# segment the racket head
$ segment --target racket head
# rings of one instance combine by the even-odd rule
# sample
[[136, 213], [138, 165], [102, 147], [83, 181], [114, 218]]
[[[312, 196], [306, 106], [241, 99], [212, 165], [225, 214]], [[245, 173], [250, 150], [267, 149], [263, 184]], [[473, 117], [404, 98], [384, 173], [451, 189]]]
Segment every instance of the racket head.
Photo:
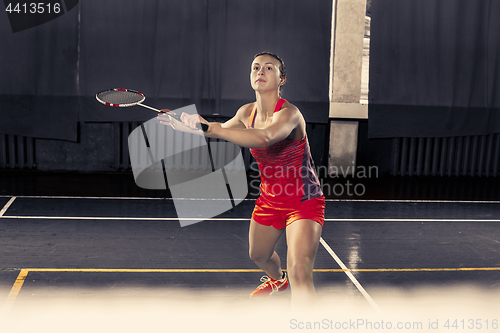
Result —
[[[145, 95], [135, 90], [129, 89], [117, 88], [106, 90], [100, 92], [96, 94], [96, 99], [101, 103], [108, 106], [117, 107], [127, 107], [134, 106], [140, 104], [144, 107], [152, 108], [141, 104], [145, 99]], [[177, 115], [172, 113], [167, 113], [164, 111], [153, 109], [159, 112], [164, 113], [177, 120], [182, 122], [181, 118]], [[197, 124], [197, 128], [198, 128], [205, 132], [207, 131], [209, 126], [205, 124]]]
[[135, 90], [129, 89], [116, 88], [103, 91], [96, 94], [96, 99], [101, 103], [108, 106], [117, 107], [128, 107], [136, 105], [142, 103], [145, 99], [145, 95]]

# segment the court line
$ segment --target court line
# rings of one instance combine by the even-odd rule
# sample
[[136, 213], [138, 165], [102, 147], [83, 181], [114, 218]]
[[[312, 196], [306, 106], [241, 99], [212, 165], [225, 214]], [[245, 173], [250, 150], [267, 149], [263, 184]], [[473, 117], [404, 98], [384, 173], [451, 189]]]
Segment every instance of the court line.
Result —
[[[71, 272], [104, 273], [247, 273], [262, 272], [262, 269], [199, 269], [193, 268], [171, 269], [140, 269], [100, 268], [25, 268], [21, 270], [26, 270], [30, 272]], [[449, 268], [384, 268], [362, 269], [363, 268], [351, 269], [346, 267], [339, 269], [314, 269], [314, 272], [341, 273], [346, 272], [423, 272], [476, 271], [500, 271], [500, 267], [471, 267]], [[6, 270], [20, 270], [16, 268], [3, 269]]]
[[424, 219], [414, 218], [410, 219], [400, 218], [354, 218], [349, 219], [325, 219], [325, 221], [335, 221], [340, 222], [344, 221], [359, 222], [364, 222], [362, 221], [371, 222], [500, 222], [500, 219]]
[[[87, 199], [98, 200], [102, 199], [109, 200], [164, 200], [173, 201], [173, 198], [157, 197], [111, 197], [89, 196], [27, 196], [19, 195], [18, 198], [31, 199]], [[201, 198], [177, 198], [175, 200], [205, 201], [229, 201], [229, 199], [215, 198], [211, 199]], [[236, 200], [249, 201], [255, 201], [256, 199], [239, 198], [235, 198]], [[5, 197], [12, 197], [9, 195], [0, 195], [0, 198]]]
[[16, 198], [17, 197], [12, 197], [4, 206], [0, 212], [0, 218], [4, 215], [8, 208], [9, 208]]
[[487, 204], [491, 203], [496, 204], [500, 203], [498, 200], [494, 201], [476, 200], [478, 201], [470, 200], [434, 200], [412, 199], [325, 199], [325, 201], [340, 202], [377, 202], [400, 203], [468, 203]]
[[1, 313], [3, 315], [5, 315], [9, 313], [20, 291], [29, 272], [29, 270], [27, 269], [21, 269], [20, 273], [16, 279], [12, 288], [3, 306]]
[[[499, 204], [500, 201], [468, 200], [429, 200], [407, 199], [324, 199], [328, 202], [378, 202], [401, 203], [463, 203], [486, 204]], [[91, 197], [83, 196], [16, 196], [19, 198], [49, 199], [89, 199], [134, 200], [174, 200], [171, 198], [142, 197], [109, 197], [89, 196]], [[178, 198], [175, 200], [210, 200], [219, 201], [228, 199], [206, 199], [184, 198]], [[254, 201], [257, 199], [249, 198], [237, 198], [237, 200], [248, 201]], [[0, 198], [5, 197], [11, 197], [11, 195], [0, 195]]]
[[381, 312], [380, 308], [371, 297], [357, 280], [352, 273], [352, 271], [347, 268], [347, 267], [324, 240], [321, 236], [320, 238], [320, 242], [327, 251], [333, 258], [337, 263], [345, 272], [348, 277], [361, 293], [377, 312]]
[[[95, 273], [258, 273], [263, 271], [260, 269], [108, 269], [86, 268], [25, 268], [21, 269], [17, 268], [8, 268], [4, 269], [0, 269], [0, 271], [14, 271], [21, 270], [6, 300], [0, 313], [0, 318], [8, 314], [12, 307], [26, 279], [29, 272], [72, 272]], [[457, 268], [405, 268], [359, 269], [348, 269], [323, 239], [319, 238], [322, 244], [342, 268], [340, 269], [314, 269], [313, 272], [346, 273], [356, 286], [375, 309], [380, 312], [381, 311], [378, 306], [359, 283], [352, 274], [352, 272], [435, 272], [458, 271], [500, 271], [500, 267]]]
[[500, 271], [500, 267], [476, 267], [478, 268], [470, 267], [465, 268], [460, 268], [397, 268], [375, 269], [349, 269], [350, 271], [355, 272], [445, 272], [454, 271], [452, 272], [461, 271]]
[[[0, 217], [5, 219], [9, 218], [16, 219], [53, 219], [60, 220], [58, 219], [79, 220], [127, 220], [150, 221], [179, 221], [179, 217], [171, 218], [158, 218], [136, 217], [88, 217], [54, 216], [10, 216], [1, 216]], [[211, 218], [209, 219], [205, 219], [202, 221], [250, 221], [250, 218]], [[182, 218], [182, 220], [192, 220], [199, 221], [201, 218]]]
[[[113, 220], [162, 221], [179, 221], [179, 218], [175, 217], [161, 217], [157, 218], [151, 217], [152, 218], [144, 217], [107, 217], [71, 216], [20, 216], [0, 215], [0, 219], [36, 219], [59, 220]], [[324, 222], [500, 222], [500, 219], [422, 219], [414, 218], [410, 219], [400, 218], [344, 218], [346, 219], [338, 218], [332, 219], [326, 218]], [[202, 221], [250, 221], [250, 218], [206, 218]], [[182, 218], [182, 220], [192, 221], [191, 220], [197, 221], [201, 218]]]
[[31, 272], [69, 272], [104, 273], [240, 273], [259, 272], [263, 271], [260, 269], [110, 269], [104, 268], [100, 269], [92, 268], [26, 268]]

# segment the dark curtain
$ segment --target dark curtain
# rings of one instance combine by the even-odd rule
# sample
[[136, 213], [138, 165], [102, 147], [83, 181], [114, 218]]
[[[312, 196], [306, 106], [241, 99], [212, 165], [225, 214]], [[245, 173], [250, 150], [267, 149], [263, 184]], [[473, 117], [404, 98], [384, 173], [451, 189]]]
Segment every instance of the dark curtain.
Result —
[[371, 16], [369, 123], [369, 135], [373, 138], [396, 137], [443, 137], [473, 135], [483, 135], [500, 132], [500, 59], [500, 0], [372, 0]]
[[[266, 50], [280, 54], [288, 67], [288, 80], [282, 96], [299, 107], [308, 122], [326, 123], [328, 119], [328, 88], [331, 12], [331, 2], [319, 0], [308, 1], [270, 0], [207, 0], [159, 1], [108, 0], [104, 1], [81, 1], [72, 13], [39, 27], [16, 34], [2, 33], [2, 46], [6, 40], [10, 48], [2, 48], [2, 68], [10, 74], [3, 78], [0, 93], [8, 99], [19, 94], [26, 95], [31, 102], [25, 109], [27, 114], [32, 114], [34, 109], [44, 122], [20, 120], [15, 101], [1, 101], [1, 133], [6, 133], [35, 136], [68, 139], [76, 139], [76, 121], [145, 121], [154, 116], [153, 112], [140, 107], [117, 109], [101, 105], [95, 99], [95, 93], [112, 88], [128, 88], [140, 91], [146, 95], [145, 104], [158, 108], [174, 109], [196, 103], [199, 114], [233, 116], [238, 107], [256, 99], [249, 80], [250, 66], [254, 54]], [[18, 59], [19, 52], [29, 59], [31, 68], [44, 67], [43, 71], [25, 71], [23, 77], [17, 74], [27, 68]], [[37, 89], [24, 89], [24, 82], [38, 82]], [[57, 97], [57, 103], [47, 105], [42, 102], [42, 95], [52, 100]], [[21, 34], [29, 35], [33, 39], [27, 40]], [[47, 53], [33, 55], [41, 49]], [[49, 123], [47, 116], [54, 118]]]
[[75, 141], [77, 137], [77, 122], [79, 109], [77, 72], [78, 54], [78, 10], [73, 9], [55, 20], [33, 28], [16, 33], [12, 32], [6, 13], [0, 14], [0, 133], [40, 138], [55, 138]]

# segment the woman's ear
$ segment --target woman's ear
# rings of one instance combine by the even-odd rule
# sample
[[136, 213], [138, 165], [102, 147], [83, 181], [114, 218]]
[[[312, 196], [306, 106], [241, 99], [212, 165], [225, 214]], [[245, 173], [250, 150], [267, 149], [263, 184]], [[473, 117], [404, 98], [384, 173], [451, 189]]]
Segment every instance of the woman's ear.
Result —
[[286, 77], [282, 77], [280, 81], [280, 82], [279, 86], [283, 86], [286, 82]]

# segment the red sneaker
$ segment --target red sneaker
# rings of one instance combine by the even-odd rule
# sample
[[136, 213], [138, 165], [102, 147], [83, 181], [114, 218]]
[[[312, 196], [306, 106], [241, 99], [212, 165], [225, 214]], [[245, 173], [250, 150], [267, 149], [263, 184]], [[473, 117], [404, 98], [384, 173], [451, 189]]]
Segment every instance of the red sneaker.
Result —
[[276, 292], [282, 291], [286, 290], [289, 285], [286, 272], [281, 280], [276, 280], [268, 276], [264, 276], [260, 279], [263, 283], [256, 288], [250, 295], [250, 297], [266, 297]]

